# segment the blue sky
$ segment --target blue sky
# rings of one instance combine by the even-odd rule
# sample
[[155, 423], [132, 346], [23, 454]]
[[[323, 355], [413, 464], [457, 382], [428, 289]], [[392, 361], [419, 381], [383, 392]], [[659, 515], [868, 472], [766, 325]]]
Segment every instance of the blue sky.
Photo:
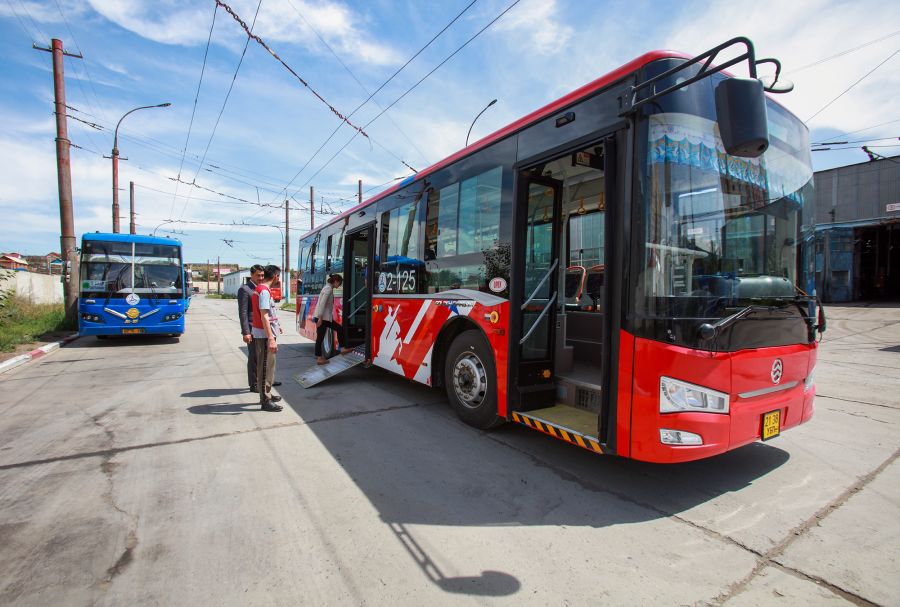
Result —
[[[291, 216], [293, 241], [309, 226], [309, 184], [316, 187], [316, 205], [336, 212], [347, 208], [360, 178], [366, 191], [410, 173], [401, 160], [420, 170], [461, 148], [472, 119], [493, 98], [500, 100], [477, 121], [473, 141], [649, 50], [668, 47], [695, 54], [738, 34], [752, 38], [760, 55], [779, 57], [797, 89], [778, 100], [805, 120], [900, 48], [900, 4], [876, 1], [718, 2], [607, 2], [583, 0], [523, 0], [366, 130], [375, 144], [359, 136], [325, 168], [321, 168], [354, 134], [346, 124], [295, 180], [295, 175], [341, 121], [256, 42], [250, 43], [214, 136], [213, 129], [247, 40], [239, 24], [213, 1], [147, 0], [1, 0], [0, 5], [0, 109], [4, 118], [0, 124], [0, 250], [36, 254], [59, 249], [51, 57], [30, 47], [60, 37], [69, 51], [84, 53], [84, 60], [66, 58], [67, 99], [71, 115], [100, 127], [69, 120], [72, 155], [76, 232], [111, 229], [111, 166], [112, 130], [122, 114], [137, 106], [171, 102], [173, 107], [135, 112], [120, 127], [122, 225], [127, 231], [128, 181], [135, 181], [139, 233], [170, 229], [185, 242], [188, 261], [215, 259], [244, 264], [280, 260], [280, 235], [276, 228], [229, 225], [233, 223], [283, 224], [285, 211], [249, 203], [280, 204], [287, 194], [295, 194]], [[249, 24], [260, 6], [254, 31], [333, 107], [347, 115], [472, 1], [237, 0], [229, 4]], [[900, 143], [900, 55], [894, 56], [810, 121], [812, 140], [895, 138], [870, 144]], [[443, 34], [349, 120], [364, 125], [506, 8], [513, 0], [478, 0]], [[816, 170], [867, 160], [855, 143], [856, 149], [813, 153]], [[193, 123], [191, 117], [214, 11], [215, 23]], [[889, 156], [900, 151], [897, 146], [872, 149]], [[179, 174], [184, 182], [196, 181], [205, 190], [173, 182]], [[866, 46], [811, 67], [806, 66], [860, 46]]]

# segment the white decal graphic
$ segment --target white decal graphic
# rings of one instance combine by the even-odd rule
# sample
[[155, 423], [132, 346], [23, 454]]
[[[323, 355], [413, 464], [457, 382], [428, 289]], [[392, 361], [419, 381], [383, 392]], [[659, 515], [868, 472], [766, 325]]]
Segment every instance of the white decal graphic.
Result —
[[507, 287], [507, 281], [501, 277], [497, 277], [490, 280], [489, 286], [490, 290], [495, 293], [499, 293], [505, 291]]
[[379, 292], [385, 292], [387, 289], [387, 277], [386, 273], [381, 272], [383, 273], [379, 273], [378, 286]]
[[419, 310], [403, 341], [404, 344], [409, 344], [412, 340], [430, 305], [431, 301], [429, 300], [425, 300]]
[[137, 305], [140, 301], [140, 297], [135, 293], [130, 293], [125, 299], [126, 303], [132, 306]]
[[379, 346], [378, 351], [373, 360], [376, 365], [399, 374], [404, 375], [404, 371], [401, 364], [397, 361], [395, 357], [400, 351], [402, 347], [401, 334], [401, 328], [397, 319], [400, 307], [396, 307], [388, 306], [388, 313], [385, 319], [385, 325], [379, 338]]

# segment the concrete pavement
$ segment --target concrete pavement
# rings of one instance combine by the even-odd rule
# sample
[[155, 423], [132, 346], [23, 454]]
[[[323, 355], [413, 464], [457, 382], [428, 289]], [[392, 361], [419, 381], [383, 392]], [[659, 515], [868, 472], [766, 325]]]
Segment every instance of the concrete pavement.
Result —
[[516, 425], [485, 434], [458, 422], [440, 393], [376, 369], [356, 369], [306, 392], [289, 378], [313, 363], [312, 344], [294, 334], [289, 321], [277, 360], [286, 410], [276, 414], [258, 412], [255, 395], [245, 391], [245, 359], [237, 328], [235, 301], [195, 299], [188, 316], [188, 333], [180, 339], [79, 340], [52, 356], [2, 375], [0, 384], [0, 604], [343, 604], [366, 605], [475, 604], [880, 604], [900, 604], [900, 463], [900, 308], [828, 308], [830, 326], [819, 357], [817, 412], [811, 423], [778, 437], [710, 460], [677, 466], [656, 466], [594, 455]]

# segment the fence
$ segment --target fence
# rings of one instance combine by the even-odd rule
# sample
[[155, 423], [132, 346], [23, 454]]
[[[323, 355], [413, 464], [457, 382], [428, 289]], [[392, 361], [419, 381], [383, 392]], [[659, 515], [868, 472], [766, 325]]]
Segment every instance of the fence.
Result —
[[0, 293], [8, 293], [14, 291], [16, 295], [24, 298], [35, 304], [64, 303], [63, 287], [60, 276], [54, 276], [21, 271], [0, 271]]

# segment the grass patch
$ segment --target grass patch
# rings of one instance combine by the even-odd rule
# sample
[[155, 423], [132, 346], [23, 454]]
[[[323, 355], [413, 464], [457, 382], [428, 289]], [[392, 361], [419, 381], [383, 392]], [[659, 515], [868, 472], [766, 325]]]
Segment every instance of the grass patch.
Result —
[[22, 298], [13, 296], [6, 301], [0, 309], [0, 352], [12, 352], [17, 345], [24, 344], [44, 339], [51, 339], [74, 330], [65, 320], [65, 310], [63, 304], [33, 304]]
[[285, 311], [289, 311], [293, 312], [296, 311], [296, 304], [293, 302], [289, 303], [283, 303], [280, 308], [281, 310]]
[[213, 293], [206, 294], [206, 298], [211, 299], [236, 299], [236, 295], [223, 294]]

